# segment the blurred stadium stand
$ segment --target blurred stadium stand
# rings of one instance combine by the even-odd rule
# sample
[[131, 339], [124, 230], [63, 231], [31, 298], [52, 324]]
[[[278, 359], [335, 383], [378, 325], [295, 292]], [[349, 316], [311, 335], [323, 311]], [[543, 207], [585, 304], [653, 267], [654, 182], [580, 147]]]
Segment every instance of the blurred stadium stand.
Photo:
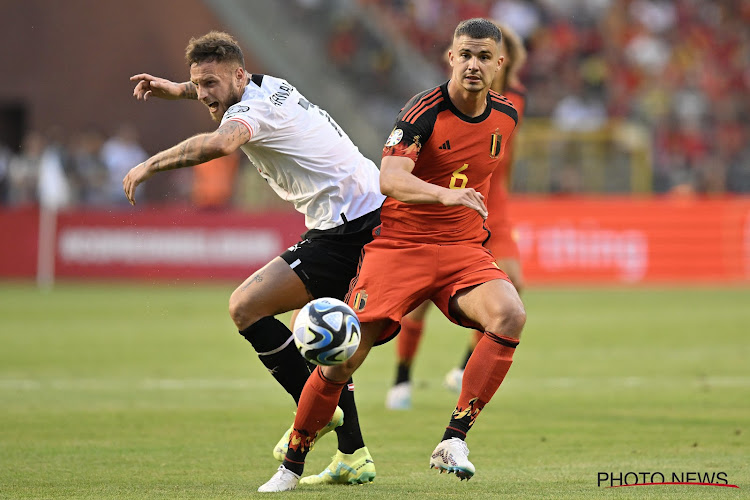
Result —
[[[170, 3], [136, 0], [128, 6], [90, 0], [72, 0], [66, 3], [0, 0], [4, 12], [3, 33], [8, 40], [23, 41], [23, 50], [3, 51], [0, 62], [17, 75], [0, 83], [0, 201], [13, 203], [11, 183], [28, 182], [29, 162], [17, 182], [9, 163], [29, 132], [39, 133], [63, 155], [63, 171], [73, 185], [72, 202], [85, 203], [103, 198], [80, 191], [78, 184], [97, 177], [76, 167], [74, 150], [85, 136], [110, 137], [125, 123], [135, 125], [141, 146], [151, 154], [213, 125], [197, 103], [135, 103], [127, 76], [144, 70], [182, 81], [188, 74], [181, 54], [189, 37], [216, 28], [233, 32], [245, 49], [248, 69], [285, 77], [332, 114], [368, 157], [375, 159], [400, 107], [417, 92], [446, 80], [448, 72], [442, 58], [453, 28], [460, 19], [475, 16], [498, 18], [522, 34], [530, 56], [521, 76], [528, 89], [527, 119], [520, 131], [514, 191], [532, 193], [750, 193], [750, 34], [750, 7], [744, 1], [588, 0], [277, 0], [188, 0], [181, 3], [178, 23]], [[145, 200], [190, 200], [190, 172], [171, 172], [145, 187]], [[269, 197], [241, 192], [232, 201], [247, 208]], [[243, 185], [254, 191], [261, 180], [240, 170]]]
[[[3, 37], [9, 50], [0, 51], [0, 64], [14, 77], [0, 79], [0, 206], [0, 227], [15, 230], [33, 219], [43, 192], [48, 204], [75, 212], [104, 211], [125, 225], [132, 211], [116, 188], [121, 172], [110, 176], [103, 146], [132, 125], [130, 154], [152, 154], [194, 134], [216, 127], [199, 103], [135, 102], [128, 76], [146, 71], [179, 81], [189, 76], [182, 54], [189, 38], [217, 28], [233, 33], [244, 48], [248, 70], [284, 77], [333, 115], [364, 153], [376, 162], [399, 108], [416, 93], [449, 78], [443, 55], [458, 20], [478, 16], [494, 18], [513, 26], [523, 37], [530, 56], [521, 75], [528, 90], [527, 115], [518, 135], [512, 190], [520, 195], [553, 195], [564, 201], [576, 196], [649, 197], [671, 203], [674, 197], [692, 201], [686, 217], [702, 210], [692, 202], [706, 198], [728, 200], [725, 208], [710, 207], [711, 212], [731, 226], [732, 244], [715, 257], [731, 262], [731, 279], [750, 277], [750, 214], [744, 212], [750, 181], [750, 3], [742, 0], [278, 0], [182, 0], [176, 13], [174, 2], [133, 0], [127, 4], [81, 0], [61, 2], [1, 0]], [[232, 190], [197, 183], [212, 182], [203, 171], [195, 177], [192, 168], [165, 173], [143, 186], [139, 210], [196, 210], [200, 207], [243, 212], [285, 212], [291, 208], [276, 196], [241, 154], [240, 165], [223, 170], [221, 183], [232, 183]], [[650, 231], [640, 225], [595, 219], [602, 231]], [[199, 194], [207, 189], [221, 193], [221, 202], [202, 203]], [[571, 211], [572, 224], [586, 224], [582, 211]], [[18, 208], [24, 215], [11, 225], [7, 214]], [[534, 234], [549, 234], [533, 219]], [[517, 206], [532, 210], [529, 200], [521, 197]], [[73, 215], [62, 222], [91, 220]], [[546, 210], [564, 209], [541, 201]]]
[[227, 27], [240, 41], [244, 49], [254, 55], [267, 73], [289, 80], [309, 99], [327, 110], [341, 125], [365, 154], [372, 158], [376, 158], [382, 146], [384, 134], [381, 127], [373, 126], [370, 116], [375, 99], [363, 98], [360, 92], [327, 55], [328, 30], [330, 21], [337, 15], [335, 11], [308, 10], [292, 1], [250, 2], [239, 0], [206, 0]]

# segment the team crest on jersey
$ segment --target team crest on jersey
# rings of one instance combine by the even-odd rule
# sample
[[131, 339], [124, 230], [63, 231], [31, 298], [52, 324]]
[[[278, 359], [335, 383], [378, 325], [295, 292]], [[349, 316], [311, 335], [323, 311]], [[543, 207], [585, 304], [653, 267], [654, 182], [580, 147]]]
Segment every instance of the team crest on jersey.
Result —
[[499, 129], [495, 129], [497, 130], [492, 134], [491, 134], [490, 155], [491, 158], [497, 158], [501, 150], [502, 144], [502, 136], [500, 133]]
[[390, 147], [394, 146], [400, 142], [403, 137], [403, 130], [396, 128], [394, 128], [387, 140], [385, 146]]
[[237, 104], [232, 106], [225, 112], [225, 118], [237, 114], [241, 113], [248, 112], [250, 108], [247, 106]]
[[364, 310], [368, 297], [368, 293], [364, 290], [359, 290], [355, 295], [353, 303], [353, 309], [358, 312]]

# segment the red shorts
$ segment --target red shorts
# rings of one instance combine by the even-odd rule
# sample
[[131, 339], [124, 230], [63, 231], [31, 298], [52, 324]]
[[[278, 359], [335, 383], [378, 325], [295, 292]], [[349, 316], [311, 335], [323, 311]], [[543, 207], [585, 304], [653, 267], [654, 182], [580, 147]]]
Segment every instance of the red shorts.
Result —
[[491, 236], [489, 240], [486, 244], [487, 248], [492, 252], [496, 259], [511, 259], [520, 260], [520, 253], [517, 242], [517, 234], [511, 224], [508, 220], [501, 220], [496, 222], [490, 217], [488, 220], [488, 228], [491, 232]]
[[461, 290], [496, 279], [510, 280], [506, 274], [497, 267], [494, 256], [482, 245], [452, 245], [424, 244], [403, 240], [378, 237], [363, 248], [363, 258], [357, 276], [352, 282], [347, 299], [348, 304], [356, 311], [361, 322], [371, 322], [386, 319], [391, 322], [378, 339], [379, 344], [390, 339], [397, 330], [402, 317], [424, 301], [430, 299], [454, 323], [473, 329], [480, 325], [469, 324], [451, 316], [449, 309], [450, 300]]

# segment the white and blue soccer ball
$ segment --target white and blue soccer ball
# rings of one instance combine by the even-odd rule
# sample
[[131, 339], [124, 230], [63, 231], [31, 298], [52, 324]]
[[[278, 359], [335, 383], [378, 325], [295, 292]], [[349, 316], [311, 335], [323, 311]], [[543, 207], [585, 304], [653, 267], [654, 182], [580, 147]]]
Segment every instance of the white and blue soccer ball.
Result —
[[318, 298], [305, 305], [299, 312], [294, 324], [293, 332], [295, 344], [304, 358], [313, 363], [326, 366], [340, 364], [349, 359], [358, 348], [360, 341], [360, 324], [355, 312], [343, 301], [333, 298]]

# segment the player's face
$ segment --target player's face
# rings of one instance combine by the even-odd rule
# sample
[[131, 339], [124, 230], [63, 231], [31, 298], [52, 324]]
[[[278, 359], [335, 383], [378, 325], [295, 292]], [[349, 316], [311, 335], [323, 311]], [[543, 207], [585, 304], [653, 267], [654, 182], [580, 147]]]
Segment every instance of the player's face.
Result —
[[191, 81], [197, 86], [198, 100], [208, 107], [211, 116], [214, 121], [220, 122], [227, 109], [241, 100], [246, 78], [244, 70], [234, 63], [226, 62], [207, 61], [205, 62], [192, 64], [190, 70]]
[[489, 88], [504, 59], [500, 54], [500, 49], [495, 41], [489, 38], [477, 39], [462, 35], [454, 40], [449, 56], [449, 60], [452, 68], [452, 80], [469, 92], [479, 92]]

